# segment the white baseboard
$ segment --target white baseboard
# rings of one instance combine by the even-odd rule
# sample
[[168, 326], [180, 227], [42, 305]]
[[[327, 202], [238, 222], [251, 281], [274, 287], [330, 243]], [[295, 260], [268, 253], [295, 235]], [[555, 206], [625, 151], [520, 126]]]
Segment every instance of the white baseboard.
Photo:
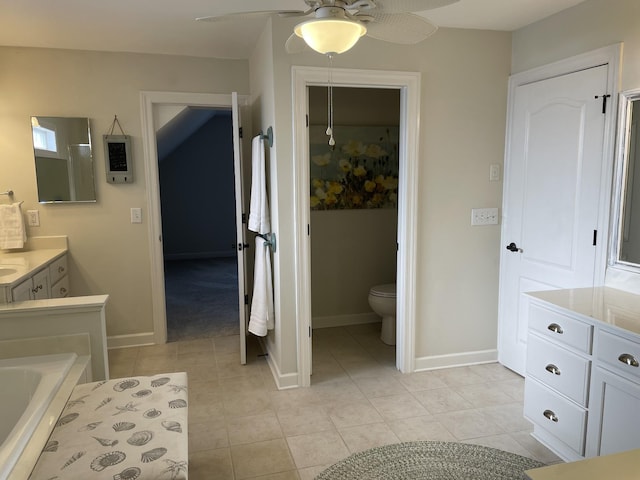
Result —
[[165, 260], [186, 260], [193, 259], [216, 258], [223, 258], [234, 257], [238, 254], [234, 250], [228, 249], [230, 250], [205, 252], [187, 253], [165, 254], [164, 257]]
[[156, 344], [153, 332], [146, 332], [144, 333], [110, 336], [107, 339], [107, 349], [113, 349], [143, 346]]
[[282, 374], [274, 361], [268, 346], [268, 342], [266, 342], [264, 338], [259, 338], [259, 343], [261, 344], [263, 351], [267, 353], [266, 357], [267, 363], [270, 369], [278, 390], [282, 390], [294, 388], [297, 388], [299, 385], [297, 372], [288, 374]]
[[454, 367], [496, 362], [498, 357], [498, 350], [483, 350], [485, 351], [466, 352], [451, 354], [416, 358], [415, 363], [415, 372]]
[[326, 328], [360, 324], [377, 323], [381, 323], [381, 318], [373, 312], [368, 312], [366, 313], [329, 316], [313, 317], [312, 320], [312, 329], [321, 328]]

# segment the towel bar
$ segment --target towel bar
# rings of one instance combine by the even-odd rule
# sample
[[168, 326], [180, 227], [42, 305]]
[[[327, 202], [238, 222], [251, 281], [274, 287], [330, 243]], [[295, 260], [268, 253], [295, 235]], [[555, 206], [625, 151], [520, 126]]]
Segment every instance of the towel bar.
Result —
[[267, 128], [267, 132], [265, 135], [261, 130], [259, 134], [259, 135], [263, 140], [267, 140], [269, 147], [273, 147], [273, 130], [271, 126]]
[[264, 240], [264, 245], [270, 247], [273, 253], [277, 252], [276, 251], [276, 237], [275, 233], [271, 232], [273, 233], [263, 234], [258, 234], [256, 235]]
[[13, 197], [14, 193], [13, 190], [8, 190], [4, 192], [0, 192], [0, 195], [6, 195], [10, 197]]

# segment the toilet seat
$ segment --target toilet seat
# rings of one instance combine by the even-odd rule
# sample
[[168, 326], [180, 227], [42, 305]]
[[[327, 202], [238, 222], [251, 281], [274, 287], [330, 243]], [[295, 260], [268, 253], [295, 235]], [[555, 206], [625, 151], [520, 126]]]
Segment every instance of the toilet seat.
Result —
[[396, 283], [386, 284], [378, 285], [371, 287], [369, 294], [376, 297], [387, 298], [396, 298]]

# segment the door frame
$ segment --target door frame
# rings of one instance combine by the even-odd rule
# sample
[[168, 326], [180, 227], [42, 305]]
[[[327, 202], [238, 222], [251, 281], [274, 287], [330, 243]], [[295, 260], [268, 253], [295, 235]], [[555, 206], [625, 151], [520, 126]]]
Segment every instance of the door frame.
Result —
[[505, 192], [510, 180], [511, 130], [515, 105], [515, 94], [518, 87], [552, 78], [608, 64], [608, 76], [607, 83], [611, 89], [611, 98], [608, 104], [613, 109], [612, 114], [605, 117], [603, 151], [603, 157], [597, 229], [601, 232], [595, 257], [594, 276], [594, 285], [604, 285], [606, 272], [608, 245], [610, 237], [610, 223], [613, 165], [615, 148], [617, 99], [620, 88], [620, 74], [623, 43], [618, 43], [511, 75], [509, 81], [507, 109], [503, 185], [502, 223], [501, 230], [497, 344], [498, 348], [498, 361], [502, 364], [503, 358], [501, 353], [502, 341], [502, 325], [505, 320], [503, 310], [504, 282], [508, 281], [505, 270], [506, 266], [505, 255], [509, 254], [504, 247], [507, 241], [507, 230], [509, 225], [510, 211]]
[[[189, 93], [177, 92], [141, 91], [140, 96], [145, 178], [147, 198], [149, 247], [150, 257], [151, 293], [153, 324], [153, 343], [158, 344], [164, 344], [167, 340], [167, 329], [164, 276], [162, 237], [162, 226], [160, 200], [159, 173], [156, 137], [153, 110], [155, 104], [169, 105], [232, 109], [232, 94]], [[238, 95], [239, 107], [247, 103], [247, 95]]]
[[[388, 88], [400, 90], [400, 140], [399, 159], [400, 167], [398, 204], [397, 299], [397, 327], [396, 366], [403, 373], [413, 372], [415, 368], [415, 345], [416, 277], [418, 190], [420, 95], [421, 73], [413, 72], [343, 69], [332, 68], [332, 84], [337, 87], [372, 88]], [[327, 86], [327, 68], [294, 66], [292, 72], [293, 108], [294, 173], [295, 195], [295, 288], [296, 292], [298, 386], [309, 386], [311, 373], [311, 257], [310, 252], [309, 143], [307, 122], [309, 86]]]

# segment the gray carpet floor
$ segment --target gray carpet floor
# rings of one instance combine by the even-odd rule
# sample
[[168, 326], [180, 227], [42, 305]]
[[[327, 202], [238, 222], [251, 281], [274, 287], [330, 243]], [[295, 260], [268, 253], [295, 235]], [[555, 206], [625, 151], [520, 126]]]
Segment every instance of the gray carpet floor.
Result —
[[237, 259], [233, 258], [226, 258], [165, 261], [165, 287], [167, 322], [168, 342], [238, 334], [239, 326], [237, 272]]

